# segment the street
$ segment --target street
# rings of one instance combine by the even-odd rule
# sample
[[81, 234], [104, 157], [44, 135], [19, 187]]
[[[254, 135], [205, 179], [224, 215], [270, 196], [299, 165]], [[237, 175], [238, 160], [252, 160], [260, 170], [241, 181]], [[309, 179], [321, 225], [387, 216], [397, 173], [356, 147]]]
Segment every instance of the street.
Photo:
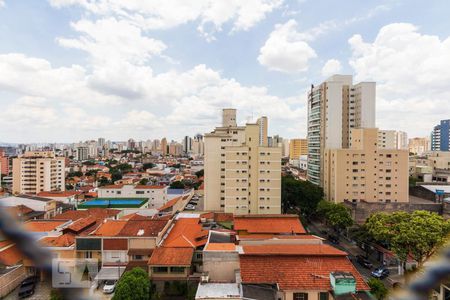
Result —
[[[362, 275], [366, 282], [371, 278], [371, 273], [376, 267], [380, 266], [380, 263], [373, 260], [371, 260], [374, 267], [371, 269], [365, 268], [356, 262], [356, 255], [364, 255], [364, 252], [356, 245], [348, 241], [344, 238], [340, 237], [338, 245], [334, 244], [327, 240], [327, 236], [321, 232], [328, 232], [329, 228], [324, 227], [321, 223], [311, 223], [307, 226], [310, 233], [326, 239], [325, 243], [337, 248], [348, 253], [348, 256], [358, 271]], [[392, 275], [382, 280], [382, 281], [387, 288], [391, 288], [397, 280], [393, 279], [398, 276], [395, 276]]]

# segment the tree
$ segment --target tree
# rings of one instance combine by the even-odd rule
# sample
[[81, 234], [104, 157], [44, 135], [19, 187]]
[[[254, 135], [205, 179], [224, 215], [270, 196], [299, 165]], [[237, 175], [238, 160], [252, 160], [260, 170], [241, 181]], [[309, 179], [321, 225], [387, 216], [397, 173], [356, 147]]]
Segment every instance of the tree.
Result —
[[98, 184], [100, 187], [103, 186], [110, 184], [110, 182], [106, 177], [102, 176], [98, 181]]
[[283, 176], [282, 179], [282, 203], [283, 211], [286, 212], [289, 208], [294, 207], [298, 208], [303, 215], [308, 216], [314, 213], [316, 209], [318, 204], [323, 198], [323, 189], [307, 181], [300, 181], [291, 176]]
[[181, 181], [175, 181], [170, 184], [170, 188], [175, 189], [183, 189], [185, 188], [185, 184]]
[[195, 171], [195, 175], [198, 177], [196, 178], [199, 178], [204, 176], [204, 169], [200, 170], [196, 172]]
[[330, 202], [331, 201], [321, 200], [317, 207], [317, 214], [322, 218], [337, 231], [343, 230], [353, 225], [353, 220], [350, 213], [348, 208], [341, 203], [337, 204]]
[[144, 299], [142, 300], [151, 299], [151, 294], [152, 292], [151, 287], [151, 283], [148, 277], [148, 273], [141, 268], [137, 267], [138, 268], [134, 268], [130, 271], [125, 272], [118, 282], [115, 293], [112, 299], [115, 300], [131, 300], [135, 299], [137, 300]]
[[384, 300], [388, 293], [388, 290], [384, 285], [382, 281], [376, 278], [370, 278], [367, 283], [371, 289], [371, 291], [372, 295], [376, 297], [379, 300]]
[[409, 178], [409, 187], [415, 187], [417, 182], [420, 181], [416, 178], [411, 176]]
[[146, 184], [150, 181], [149, 180], [148, 178], [143, 178], [139, 181], [139, 185], [148, 185]]
[[83, 173], [80, 171], [77, 171], [73, 172], [69, 172], [67, 176], [68, 178], [79, 177], [83, 176]]
[[145, 163], [144, 162], [143, 167], [144, 172], [145, 170], [154, 168], [156, 165], [153, 163]]
[[411, 213], [400, 211], [391, 214], [383, 213], [376, 213], [370, 216], [366, 221], [364, 225], [376, 241], [388, 243], [389, 247], [396, 255], [402, 264], [404, 269], [408, 255], [412, 255], [414, 259], [418, 262], [420, 266], [434, 253], [439, 246], [443, 244], [445, 238], [450, 231], [450, 223], [437, 214], [427, 211], [419, 210]]

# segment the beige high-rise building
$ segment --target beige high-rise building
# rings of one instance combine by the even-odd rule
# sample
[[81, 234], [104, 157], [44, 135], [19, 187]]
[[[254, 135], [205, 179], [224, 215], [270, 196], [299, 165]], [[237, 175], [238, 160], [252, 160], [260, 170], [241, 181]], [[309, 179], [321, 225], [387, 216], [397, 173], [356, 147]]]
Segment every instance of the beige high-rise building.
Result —
[[57, 157], [53, 151], [30, 151], [13, 159], [13, 194], [36, 194], [43, 191], [65, 191], [65, 157]]
[[390, 130], [379, 130], [378, 133], [378, 147], [380, 148], [389, 149], [393, 149], [408, 150], [408, 144], [407, 133], [402, 131]]
[[160, 149], [163, 156], [166, 156], [168, 153], [168, 147], [167, 140], [165, 137], [161, 139], [160, 145]]
[[169, 155], [174, 156], [181, 156], [183, 152], [183, 145], [180, 143], [172, 141], [169, 145]]
[[308, 164], [307, 177], [308, 181], [318, 185], [323, 185], [323, 162], [324, 150], [328, 148], [338, 149], [341, 148], [348, 148], [350, 143], [349, 135], [352, 128], [375, 128], [375, 88], [376, 84], [373, 82], [362, 82], [357, 84], [353, 84], [351, 75], [333, 75], [324, 82], [317, 86], [313, 86], [308, 96]]
[[350, 201], [355, 202], [361, 201], [374, 202], [409, 202], [408, 185], [408, 150], [388, 149], [383, 149], [378, 146], [378, 128], [371, 128], [369, 129], [351, 129], [351, 144], [349, 149], [326, 149], [324, 157], [324, 190], [326, 198], [331, 201], [336, 202]]
[[289, 158], [292, 160], [297, 160], [303, 155], [307, 155], [308, 153], [308, 146], [307, 139], [291, 139], [289, 143]]
[[220, 211], [238, 214], [281, 214], [281, 147], [268, 147], [267, 140], [267, 118], [263, 117], [254, 123], [248, 123], [244, 126], [238, 126], [236, 122], [236, 109], [224, 109], [222, 126], [216, 128], [213, 132], [205, 134], [205, 169], [205, 211]]
[[409, 139], [409, 152], [410, 152], [417, 155], [423, 155], [425, 152], [430, 151], [431, 148], [430, 143], [430, 138], [424, 137], [426, 138], [421, 138], [417, 137], [415, 138]]

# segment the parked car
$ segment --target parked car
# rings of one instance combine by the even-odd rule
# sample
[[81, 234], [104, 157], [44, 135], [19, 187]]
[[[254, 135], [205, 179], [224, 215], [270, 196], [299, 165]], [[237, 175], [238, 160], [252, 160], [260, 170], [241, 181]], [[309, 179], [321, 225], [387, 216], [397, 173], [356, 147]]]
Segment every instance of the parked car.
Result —
[[113, 280], [109, 280], [107, 281], [106, 281], [103, 287], [103, 293], [108, 294], [114, 293], [117, 282], [118, 281]]
[[196, 208], [197, 207], [191, 204], [187, 204], [189, 205], [186, 205], [185, 210], [195, 210]]
[[18, 296], [20, 299], [28, 297], [34, 294], [35, 290], [36, 284], [38, 281], [38, 280], [37, 276], [31, 276], [27, 278], [20, 284]]
[[370, 269], [374, 266], [373, 265], [365, 256], [359, 255], [356, 258], [357, 263], [365, 268]]
[[330, 235], [328, 238], [329, 241], [333, 244], [334, 244], [338, 245], [339, 243], [339, 238], [338, 236]]
[[371, 273], [372, 276], [379, 279], [383, 279], [389, 276], [390, 274], [390, 272], [388, 268], [383, 266], [381, 267], [379, 267], [372, 272]]

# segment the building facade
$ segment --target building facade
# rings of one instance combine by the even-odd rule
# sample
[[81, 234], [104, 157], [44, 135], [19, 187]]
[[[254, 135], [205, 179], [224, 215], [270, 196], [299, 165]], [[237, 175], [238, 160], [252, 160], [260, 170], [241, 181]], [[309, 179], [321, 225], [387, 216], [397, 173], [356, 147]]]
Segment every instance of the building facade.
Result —
[[390, 149], [394, 149], [407, 150], [408, 148], [408, 142], [407, 133], [402, 131], [390, 130], [379, 130], [378, 133], [378, 146], [379, 148]]
[[53, 151], [30, 151], [18, 157], [13, 159], [13, 194], [36, 194], [43, 191], [65, 191], [65, 157], [57, 157]]
[[212, 132], [205, 135], [205, 210], [212, 211], [221, 211], [238, 214], [269, 214], [280, 213], [281, 209], [281, 147], [267, 147], [267, 119], [263, 118], [254, 123], [249, 123], [244, 126], [238, 126], [236, 122], [236, 109], [224, 109], [222, 126], [217, 128]]
[[433, 129], [431, 136], [431, 150], [434, 151], [450, 151], [450, 119], [446, 120], [441, 120], [439, 125], [436, 125]]
[[414, 154], [417, 155], [422, 155], [426, 152], [431, 150], [430, 145], [430, 139], [428, 138], [421, 138], [417, 137], [415, 138], [409, 139], [409, 152]]
[[308, 153], [308, 146], [307, 139], [291, 139], [289, 143], [289, 158], [292, 160], [298, 160], [301, 156], [309, 154]]
[[325, 149], [333, 149], [348, 148], [350, 143], [349, 135], [352, 128], [375, 128], [375, 82], [363, 82], [353, 85], [352, 79], [352, 75], [334, 75], [318, 86], [312, 86], [308, 96], [308, 162], [307, 179], [314, 184], [323, 185], [323, 158]]
[[409, 155], [408, 150], [389, 149], [385, 149], [378, 147], [378, 129], [374, 128], [368, 129], [352, 129], [351, 134], [351, 144], [349, 149], [326, 149], [324, 157], [324, 191], [326, 199], [335, 202], [351, 201], [354, 202], [364, 201], [369, 202], [409, 202], [408, 185], [408, 180], [409, 176], [408, 167], [408, 159]]

